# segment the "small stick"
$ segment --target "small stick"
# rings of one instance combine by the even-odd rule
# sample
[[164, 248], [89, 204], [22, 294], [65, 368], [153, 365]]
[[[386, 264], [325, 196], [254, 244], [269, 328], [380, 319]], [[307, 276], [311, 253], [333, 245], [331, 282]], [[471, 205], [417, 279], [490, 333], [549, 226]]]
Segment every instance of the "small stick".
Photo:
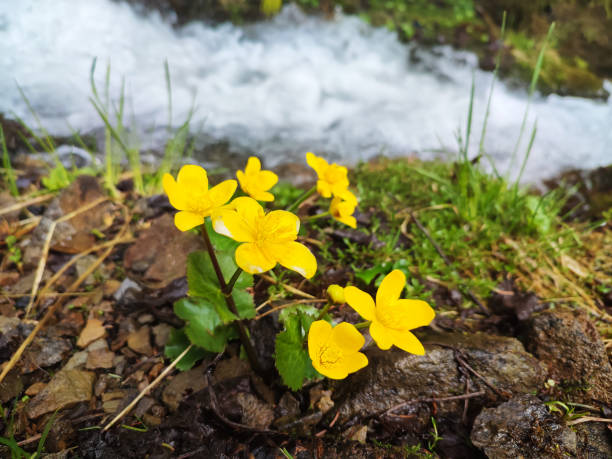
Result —
[[[409, 213], [417, 226], [424, 234], [433, 246], [437, 252], [443, 260], [447, 265], [452, 267], [452, 263], [437, 243], [429, 233], [427, 229], [423, 226], [414, 213], [414, 212]], [[475, 295], [470, 289], [466, 288], [462, 294], [472, 300], [488, 317], [492, 314], [488, 309]]]
[[415, 399], [403, 402], [392, 407], [386, 410], [381, 414], [391, 416], [397, 416], [391, 413], [396, 410], [404, 407], [411, 404], [420, 403], [434, 403], [448, 401], [461, 400], [465, 400], [485, 395], [485, 391], [477, 391], [479, 392], [468, 393], [460, 395], [444, 397], [429, 398], [425, 398]]
[[597, 417], [585, 416], [580, 418], [567, 422], [567, 425], [572, 426], [570, 425], [575, 425], [580, 423], [589, 422], [603, 422], [612, 423], [612, 419], [603, 418]]
[[38, 196], [30, 199], [26, 201], [16, 203], [3, 209], [0, 209], [0, 215], [2, 215], [16, 211], [28, 206], [39, 203], [44, 202], [54, 197], [56, 194], [45, 194], [47, 195]]
[[152, 382], [140, 392], [136, 398], [128, 405], [105, 426], [102, 431], [104, 432], [106, 431], [119, 420], [133, 409], [136, 404], [153, 388], [167, 376], [182, 359], [191, 349], [194, 344], [190, 344], [165, 370]]
[[283, 304], [284, 305], [277, 306], [255, 317], [254, 320], [258, 320], [276, 311], [284, 309], [292, 306], [301, 304], [320, 303], [325, 303], [329, 300], [323, 299], [309, 299], [305, 300], [299, 300]]
[[57, 225], [74, 217], [90, 209], [107, 200], [107, 197], [102, 197], [74, 211], [67, 214], [52, 222], [47, 233], [41, 257], [37, 268], [29, 302], [26, 309], [24, 318], [28, 317], [34, 302], [38, 289], [41, 280], [43, 275], [53, 234]]
[[[49, 308], [43, 317], [13, 355], [9, 361], [5, 365], [0, 375], [0, 384], [9, 372], [16, 364], [27, 347], [46, 323], [53, 315], [65, 302], [68, 296], [62, 296]], [[109, 256], [114, 248], [114, 245], [112, 245], [74, 282], [67, 288], [69, 292], [79, 287], [82, 282]], [[125, 218], [126, 223], [114, 240], [117, 241], [121, 239], [129, 224], [129, 218]]]
[[275, 279], [270, 276], [263, 274], [261, 274], [258, 276], [275, 285], [280, 285], [288, 291], [304, 298], [311, 299], [315, 299], [315, 297], [292, 286], [275, 280]]

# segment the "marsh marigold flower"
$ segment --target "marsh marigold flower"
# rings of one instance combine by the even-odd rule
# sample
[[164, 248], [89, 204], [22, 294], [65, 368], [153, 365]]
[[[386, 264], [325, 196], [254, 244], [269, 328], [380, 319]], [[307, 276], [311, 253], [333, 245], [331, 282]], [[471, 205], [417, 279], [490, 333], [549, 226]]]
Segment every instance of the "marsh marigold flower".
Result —
[[394, 270], [383, 279], [376, 295], [376, 304], [369, 294], [353, 286], [345, 287], [345, 294], [346, 302], [366, 320], [371, 321], [369, 331], [373, 339], [381, 349], [385, 350], [394, 345], [407, 352], [420, 355], [425, 355], [424, 347], [410, 330], [427, 325], [433, 320], [436, 312], [423, 300], [399, 299], [406, 282], [405, 275], [399, 270]]
[[343, 322], [333, 327], [326, 321], [319, 320], [312, 323], [308, 335], [308, 350], [313, 366], [319, 373], [332, 379], [344, 379], [349, 373], [353, 373], [368, 365], [368, 360], [364, 353], [359, 352], [365, 341], [363, 335], [351, 324]]
[[346, 167], [337, 165], [336, 163], [330, 164], [324, 159], [310, 152], [306, 154], [306, 158], [308, 165], [314, 169], [318, 176], [317, 187], [317, 191], [322, 197], [327, 198], [333, 195], [338, 196], [348, 189], [349, 182], [347, 176], [348, 172]]
[[353, 214], [357, 205], [357, 199], [353, 193], [348, 190], [346, 190], [339, 195], [334, 197], [330, 204], [329, 212], [333, 218], [353, 228], [356, 228], [356, 220]]
[[162, 184], [172, 206], [179, 210], [175, 217], [175, 224], [179, 230], [186, 231], [202, 224], [207, 216], [211, 215], [214, 210], [226, 204], [235, 192], [237, 185], [236, 180], [227, 180], [209, 189], [206, 169], [196, 165], [184, 165], [179, 171], [176, 182], [171, 174], [164, 174]]
[[244, 172], [239, 169], [236, 174], [241, 188], [244, 192], [257, 201], [274, 201], [274, 195], [268, 192], [278, 181], [278, 176], [273, 172], [265, 170], [261, 171], [261, 161], [256, 157], [250, 157], [247, 162]]
[[261, 273], [272, 269], [277, 263], [308, 278], [315, 274], [317, 266], [316, 259], [307, 247], [296, 241], [301, 220], [293, 213], [282, 210], [276, 210], [265, 214], [264, 210], [257, 201], [249, 197], [240, 197], [233, 200], [231, 204], [215, 212], [212, 217], [214, 231], [243, 243], [236, 249], [235, 256], [236, 264], [245, 271], [252, 274]]
[[340, 285], [334, 284], [332, 284], [328, 286], [327, 291], [328, 296], [329, 296], [333, 303], [335, 303], [340, 304], [345, 303], [344, 290]]

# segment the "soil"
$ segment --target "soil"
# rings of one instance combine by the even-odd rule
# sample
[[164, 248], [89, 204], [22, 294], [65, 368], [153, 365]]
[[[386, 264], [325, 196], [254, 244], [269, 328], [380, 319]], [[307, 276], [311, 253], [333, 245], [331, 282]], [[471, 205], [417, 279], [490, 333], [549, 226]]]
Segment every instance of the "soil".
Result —
[[[490, 316], [471, 310], [469, 321], [459, 315], [454, 321], [439, 315], [429, 329], [416, 332], [428, 350], [425, 356], [411, 355], [399, 350], [382, 351], [366, 345], [370, 366], [342, 381], [313, 381], [295, 393], [283, 386], [273, 367], [274, 335], [278, 328], [278, 312], [266, 313], [276, 306], [274, 300], [258, 312], [267, 316], [248, 325], [264, 370], [263, 377], [254, 373], [233, 342], [223, 354], [205, 356], [203, 361], [187, 372], [173, 371], [138, 402], [135, 408], [108, 431], [100, 430], [170, 364], [163, 352], [171, 329], [182, 325], [171, 309], [174, 301], [186, 296], [185, 266], [187, 253], [202, 248], [198, 235], [176, 231], [172, 221], [172, 209], [163, 195], [142, 198], [128, 190], [119, 201], [108, 201], [97, 178], [82, 176], [53, 199], [0, 216], [6, 234], [18, 234], [24, 259], [12, 262], [5, 244], [0, 269], [0, 356], [4, 368], [37, 323], [54, 310], [16, 365], [0, 383], [0, 399], [5, 416], [0, 419], [0, 437], [13, 438], [27, 451], [34, 451], [46, 424], [52, 423], [44, 450], [58, 457], [106, 458], [175, 457], [284, 457], [282, 450], [295, 457], [519, 457], [612, 457], [611, 422], [591, 421], [576, 425], [571, 414], [549, 409], [556, 399], [579, 402], [582, 417], [611, 419], [612, 369], [602, 340], [586, 314], [570, 310], [548, 309], [533, 293], [518, 291], [510, 282], [489, 298]], [[301, 282], [297, 276], [286, 279], [292, 286], [321, 299], [328, 284], [347, 282], [349, 271], [323, 271], [313, 282]], [[437, 301], [449, 309], [461, 310], [463, 301], [450, 291], [445, 295], [437, 291]], [[253, 293], [257, 306], [269, 300], [268, 280], [257, 280]], [[76, 212], [75, 218], [66, 218], [45, 251], [47, 233], [57, 220]], [[34, 302], [30, 297], [41, 258], [45, 266]], [[349, 317], [347, 308], [339, 307], [332, 314]], [[36, 226], [23, 226], [32, 215], [38, 220]], [[0, 446], [0, 456], [9, 457], [8, 448]]]

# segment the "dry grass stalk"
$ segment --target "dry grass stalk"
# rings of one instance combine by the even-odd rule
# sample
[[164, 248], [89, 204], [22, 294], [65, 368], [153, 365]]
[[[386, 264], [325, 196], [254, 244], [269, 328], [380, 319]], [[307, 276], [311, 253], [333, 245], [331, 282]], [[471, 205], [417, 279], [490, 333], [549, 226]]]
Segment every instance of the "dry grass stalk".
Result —
[[6, 214], [14, 212], [28, 206], [41, 203], [46, 201], [54, 197], [56, 195], [53, 193], [48, 194], [32, 198], [25, 201], [19, 202], [0, 210], [0, 216]]

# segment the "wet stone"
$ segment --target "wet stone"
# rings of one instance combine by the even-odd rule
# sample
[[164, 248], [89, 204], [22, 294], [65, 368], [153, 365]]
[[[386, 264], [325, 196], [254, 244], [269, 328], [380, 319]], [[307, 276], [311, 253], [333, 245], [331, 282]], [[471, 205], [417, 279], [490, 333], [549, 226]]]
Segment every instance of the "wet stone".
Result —
[[96, 349], [96, 350], [89, 352], [85, 366], [88, 369], [99, 369], [97, 368], [109, 369], [113, 367], [114, 360], [115, 354], [107, 349]]
[[490, 458], [495, 459], [523, 457], [527, 459], [545, 458], [557, 458], [574, 457], [577, 452], [577, 440], [576, 433], [571, 429], [563, 424], [557, 416], [550, 413], [547, 407], [536, 397], [532, 395], [522, 395], [500, 405], [494, 408], [485, 408], [476, 418], [471, 435], [472, 443], [479, 448]]
[[[424, 356], [413, 355], [397, 349], [385, 351], [374, 349], [367, 352], [369, 366], [339, 382], [333, 397], [339, 412], [339, 422], [344, 423], [356, 417], [360, 419], [381, 414], [390, 408], [406, 401], [422, 398], [441, 398], [464, 393], [466, 386], [465, 377], [458, 364], [452, 346], [460, 351], [469, 365], [499, 390], [509, 394], [529, 393], [542, 386], [544, 375], [539, 363], [534, 357], [524, 351], [522, 344], [514, 338], [500, 337], [483, 334], [439, 333], [430, 333], [422, 340], [427, 351]], [[415, 403], [408, 406], [400, 412], [411, 415], [410, 424], [416, 430], [426, 430], [430, 424], [431, 405]], [[485, 391], [486, 397], [471, 398], [470, 407], [482, 406], [490, 400], [498, 400], [499, 396], [477, 378], [471, 377], [471, 392]], [[461, 418], [464, 401], [445, 401], [437, 404], [437, 414], [453, 418]]]
[[94, 373], [73, 369], [75, 370], [63, 370], [57, 373], [51, 380], [48, 385], [31, 400], [26, 409], [27, 415], [32, 419], [36, 418], [44, 414], [68, 407], [80, 402], [85, 402], [89, 401], [92, 395], [92, 388], [95, 376]]
[[13, 351], [13, 347], [17, 346], [21, 332], [20, 331], [20, 327], [21, 321], [15, 317], [8, 317], [0, 316], [0, 360], [4, 361], [9, 359]]
[[67, 339], [46, 337], [36, 337], [31, 345], [26, 351], [23, 359], [24, 363], [23, 372], [27, 374], [41, 368], [45, 368], [56, 364], [62, 361], [69, 353], [72, 349], [70, 342]]
[[612, 432], [605, 423], [595, 422], [588, 422], [576, 425], [572, 428], [576, 431], [578, 445], [579, 457], [591, 459], [608, 459], [612, 457]]
[[608, 403], [612, 402], [612, 369], [603, 343], [599, 334], [594, 325], [582, 311], [563, 310], [559, 311], [546, 311], [533, 316], [524, 327], [526, 348], [546, 365], [550, 377], [570, 387], [581, 387], [586, 389], [586, 394], [579, 391], [572, 391], [573, 401], [596, 399]]

